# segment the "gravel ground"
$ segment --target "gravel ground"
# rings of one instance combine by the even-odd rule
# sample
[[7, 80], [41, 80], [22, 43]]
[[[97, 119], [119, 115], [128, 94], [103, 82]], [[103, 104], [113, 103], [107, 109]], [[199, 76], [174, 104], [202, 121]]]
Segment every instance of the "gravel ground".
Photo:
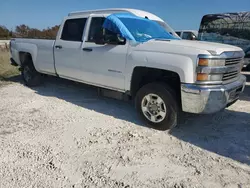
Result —
[[157, 131], [146, 127], [139, 121], [132, 106], [124, 102], [98, 97], [96, 90], [87, 86], [55, 78], [49, 78], [43, 86], [32, 89], [23, 86], [18, 77], [12, 80], [12, 84], [4, 84], [0, 88], [0, 188], [11, 187], [15, 188], [22, 187], [103, 187], [127, 187], [166, 187], [183, 188], [188, 187], [237, 188], [250, 187], [250, 81], [248, 83], [244, 94], [238, 102], [224, 111], [213, 115], [185, 115], [185, 122], [170, 132]]

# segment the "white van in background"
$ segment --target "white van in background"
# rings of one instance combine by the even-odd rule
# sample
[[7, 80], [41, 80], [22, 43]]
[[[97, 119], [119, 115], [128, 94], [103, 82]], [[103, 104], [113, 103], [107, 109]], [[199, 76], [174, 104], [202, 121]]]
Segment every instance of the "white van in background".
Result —
[[176, 31], [175, 31], [177, 35], [183, 39], [188, 40], [196, 40], [198, 36], [198, 31], [196, 30], [178, 30]]

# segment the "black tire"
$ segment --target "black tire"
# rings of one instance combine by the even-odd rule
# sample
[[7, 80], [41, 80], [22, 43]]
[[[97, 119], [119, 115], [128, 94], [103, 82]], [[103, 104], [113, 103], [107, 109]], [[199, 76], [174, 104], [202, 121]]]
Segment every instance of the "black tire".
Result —
[[[137, 93], [135, 103], [136, 109], [141, 119], [150, 127], [159, 130], [168, 130], [174, 128], [177, 124], [178, 108], [177, 101], [175, 97], [175, 92], [167, 85], [163, 83], [151, 83], [142, 87]], [[142, 107], [142, 99], [149, 94], [153, 94], [158, 96], [164, 101], [166, 109], [166, 116], [159, 122], [153, 122], [149, 120], [143, 112]]]
[[34, 87], [39, 85], [41, 84], [43, 79], [42, 78], [42, 74], [41, 74], [38, 72], [36, 70], [33, 64], [32, 60], [25, 60], [25, 61], [22, 65], [21, 72], [22, 78], [25, 84], [26, 85], [30, 87]]

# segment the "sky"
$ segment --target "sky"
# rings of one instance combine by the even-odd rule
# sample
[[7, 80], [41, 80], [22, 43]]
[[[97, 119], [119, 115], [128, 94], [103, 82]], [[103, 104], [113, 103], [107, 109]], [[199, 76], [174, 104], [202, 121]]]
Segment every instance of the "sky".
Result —
[[4, 25], [9, 29], [15, 29], [15, 25], [25, 24], [33, 28], [37, 28], [41, 29], [60, 24], [62, 20], [69, 12], [76, 11], [97, 9], [110, 8], [132, 8], [144, 10], [153, 13], [160, 17], [171, 26], [174, 30], [185, 29], [198, 30], [202, 16], [206, 14], [243, 11], [250, 11], [250, 0], [177, 0], [102, 0], [38, 0], [0, 0], [0, 25]]

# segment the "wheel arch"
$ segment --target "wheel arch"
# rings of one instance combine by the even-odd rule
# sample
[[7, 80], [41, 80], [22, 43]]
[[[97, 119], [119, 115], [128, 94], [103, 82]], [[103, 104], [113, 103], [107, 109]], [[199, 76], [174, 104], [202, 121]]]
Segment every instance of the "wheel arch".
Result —
[[21, 46], [19, 43], [19, 47], [18, 49], [19, 53], [19, 57], [20, 65], [22, 65], [26, 59], [27, 58], [29, 58], [32, 62], [36, 70], [38, 70], [38, 68], [36, 64], [37, 52], [37, 46], [34, 44], [25, 43], [21, 43]]
[[26, 60], [31, 60], [33, 63], [33, 59], [31, 53], [22, 51], [20, 51], [19, 54], [19, 59], [21, 63], [22, 66], [24, 64]]
[[19, 57], [21, 68], [26, 61], [27, 64], [27, 60], [31, 62], [29, 63], [32, 63], [36, 70], [38, 71], [36, 64], [35, 66], [34, 55], [33, 56], [30, 52], [20, 51], [19, 53]]
[[176, 72], [169, 70], [154, 68], [148, 67], [144, 67], [138, 66], [134, 68], [132, 75], [130, 87], [130, 94], [133, 98], [134, 97], [139, 89], [145, 85], [152, 82], [163, 82], [167, 84], [171, 87], [178, 93], [180, 92], [181, 80], [181, 76]]

